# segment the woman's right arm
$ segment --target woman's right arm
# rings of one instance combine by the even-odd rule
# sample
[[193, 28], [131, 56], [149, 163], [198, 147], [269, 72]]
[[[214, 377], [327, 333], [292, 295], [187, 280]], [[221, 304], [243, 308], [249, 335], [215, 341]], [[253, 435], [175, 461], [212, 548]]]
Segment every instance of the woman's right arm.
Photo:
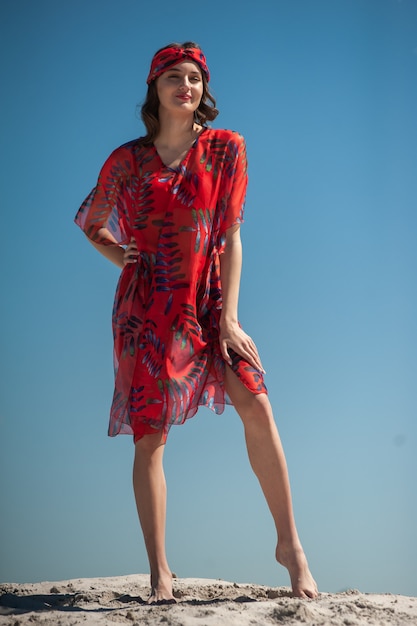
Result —
[[97, 243], [89, 239], [90, 242], [96, 250], [122, 270], [127, 263], [137, 262], [137, 247], [134, 238], [132, 238], [126, 249], [118, 244], [116, 240], [107, 228], [100, 228], [97, 233], [101, 239], [106, 239], [110, 243], [106, 245]]

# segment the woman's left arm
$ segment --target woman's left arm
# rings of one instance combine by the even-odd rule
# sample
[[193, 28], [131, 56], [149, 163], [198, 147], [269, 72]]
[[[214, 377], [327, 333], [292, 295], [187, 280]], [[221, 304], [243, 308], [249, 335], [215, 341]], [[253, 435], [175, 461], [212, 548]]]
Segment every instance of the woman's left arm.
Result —
[[227, 348], [231, 348], [254, 367], [264, 372], [255, 343], [240, 327], [238, 321], [238, 305], [242, 260], [242, 248], [239, 224], [226, 230], [226, 243], [224, 251], [220, 256], [220, 271], [222, 290], [222, 310], [220, 320], [220, 346], [223, 357], [227, 363], [231, 366], [231, 359]]

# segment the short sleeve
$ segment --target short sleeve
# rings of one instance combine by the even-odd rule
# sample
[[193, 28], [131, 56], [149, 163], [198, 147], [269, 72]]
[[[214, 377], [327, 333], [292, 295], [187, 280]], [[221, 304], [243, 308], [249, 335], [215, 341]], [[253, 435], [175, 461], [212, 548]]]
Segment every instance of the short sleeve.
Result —
[[243, 137], [237, 133], [233, 133], [230, 138], [227, 146], [223, 171], [223, 180], [222, 191], [220, 201], [219, 240], [219, 249], [222, 250], [224, 246], [224, 236], [227, 229], [237, 224], [243, 223], [243, 218], [248, 178], [247, 173], [247, 168], [246, 145]]
[[100, 172], [96, 187], [90, 193], [82, 204], [77, 213], [74, 221], [92, 241], [105, 245], [111, 243], [106, 239], [102, 238], [99, 233], [100, 228], [107, 228], [119, 244], [126, 244], [129, 240], [127, 221], [128, 210], [127, 206], [128, 196], [126, 192], [127, 182], [131, 174], [131, 160], [129, 152], [122, 148], [118, 148], [107, 159]]

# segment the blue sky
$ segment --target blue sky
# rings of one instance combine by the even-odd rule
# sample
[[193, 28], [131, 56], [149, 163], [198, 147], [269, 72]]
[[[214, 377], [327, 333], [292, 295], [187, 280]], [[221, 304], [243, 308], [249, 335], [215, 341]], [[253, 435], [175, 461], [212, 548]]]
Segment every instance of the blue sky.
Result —
[[[106, 438], [112, 387], [111, 308], [118, 270], [99, 256], [72, 223], [76, 210], [95, 183], [100, 167], [113, 148], [143, 133], [135, 110], [145, 95], [145, 80], [153, 51], [171, 41], [196, 40], [207, 54], [220, 115], [214, 125], [240, 131], [247, 139], [250, 179], [243, 236], [245, 257], [239, 318], [258, 344], [289, 465], [297, 523], [313, 571], [324, 592], [356, 587], [364, 591], [417, 595], [416, 489], [417, 463], [417, 205], [417, 2], [413, 0], [289, 0], [212, 2], [192, 9], [163, 0], [156, 5], [134, 0], [3, 0], [0, 5], [1, 79], [1, 198], [3, 227], [0, 440], [0, 580], [20, 582], [147, 572], [147, 564], [131, 490], [132, 443], [130, 437]], [[273, 562], [275, 530], [248, 464], [240, 421], [231, 408], [219, 417], [204, 409], [184, 426], [171, 429], [165, 463], [168, 485], [168, 551], [171, 568], [180, 576], [211, 577], [273, 585], [288, 585], [287, 573]]]

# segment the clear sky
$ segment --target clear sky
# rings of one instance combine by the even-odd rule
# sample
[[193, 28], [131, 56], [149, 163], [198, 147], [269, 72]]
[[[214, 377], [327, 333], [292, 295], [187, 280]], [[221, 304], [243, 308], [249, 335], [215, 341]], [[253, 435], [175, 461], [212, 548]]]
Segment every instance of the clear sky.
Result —
[[[417, 243], [417, 0], [235, 0], [193, 4], [131, 0], [2, 0], [0, 4], [1, 86], [1, 151], [2, 279], [0, 459], [0, 580], [22, 582], [147, 572], [147, 565], [131, 489], [132, 440], [125, 435], [112, 440], [106, 436], [113, 381], [111, 311], [118, 271], [95, 252], [72, 222], [75, 212], [96, 181], [101, 164], [114, 148], [144, 132], [136, 111], [145, 94], [145, 80], [153, 51], [172, 41], [196, 40], [206, 52], [220, 114], [214, 125], [240, 131], [247, 140], [250, 178], [243, 232], [244, 260], [240, 321], [257, 342], [267, 373], [267, 382], [288, 459], [297, 523], [310, 563], [322, 591], [349, 589], [417, 595]], [[274, 563], [274, 528], [247, 460], [240, 420], [231, 408], [219, 417], [203, 409], [184, 426], [171, 429], [165, 458], [168, 487], [168, 551], [171, 567], [180, 576], [220, 578], [272, 585], [288, 585], [287, 573]]]

